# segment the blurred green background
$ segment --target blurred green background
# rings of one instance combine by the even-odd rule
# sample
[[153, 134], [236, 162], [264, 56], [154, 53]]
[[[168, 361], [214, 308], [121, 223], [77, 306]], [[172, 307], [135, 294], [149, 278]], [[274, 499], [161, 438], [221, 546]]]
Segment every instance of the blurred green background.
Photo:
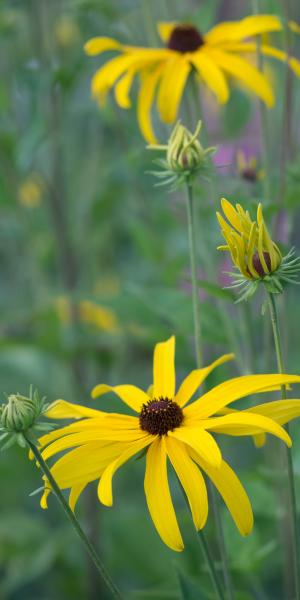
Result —
[[[178, 380], [194, 367], [190, 286], [184, 195], [154, 187], [152, 156], [139, 134], [134, 111], [120, 111], [111, 97], [101, 112], [90, 96], [90, 78], [106, 57], [86, 58], [82, 44], [93, 35], [108, 35], [138, 45], [157, 45], [156, 20], [192, 20], [203, 32], [220, 19], [236, 19], [252, 13], [251, 2], [201, 0], [2, 0], [0, 7], [0, 265], [0, 369], [2, 393], [27, 393], [31, 382], [51, 401], [59, 398], [91, 405], [90, 390], [96, 383], [135, 383], [147, 387], [151, 380], [153, 344], [176, 332]], [[249, 183], [239, 175], [234, 156], [239, 147], [261, 159], [259, 110], [257, 100], [235, 87], [229, 104], [221, 110], [204, 94], [203, 113], [187, 114], [184, 101], [181, 115], [193, 129], [200, 115], [205, 119], [210, 144], [220, 144], [212, 186], [197, 185], [199, 268], [206, 361], [230, 350], [237, 353], [236, 365], [222, 367], [209, 381], [235, 374], [275, 369], [269, 338], [262, 340], [261, 296], [250, 305], [234, 306], [232, 293], [222, 290], [224, 261], [215, 248], [221, 242], [215, 216], [221, 194], [250, 208], [261, 199], [270, 220], [277, 214], [282, 245], [299, 244], [300, 160], [297, 148], [299, 141], [299, 80], [290, 82], [292, 97], [288, 119], [283, 123], [285, 68], [273, 63], [266, 68], [274, 84], [278, 98], [276, 106], [268, 115], [269, 140], [268, 147], [272, 195], [266, 199], [263, 182]], [[53, 497], [46, 513], [39, 508], [39, 497], [28, 495], [41, 485], [39, 472], [18, 447], [0, 454], [0, 600], [58, 600], [107, 598], [97, 577]], [[111, 510], [97, 504], [95, 485], [80, 498], [78, 515], [98, 547], [103, 560], [128, 599], [136, 600], [214, 598], [196, 537], [177, 484], [170, 478], [187, 549], [180, 556], [165, 547], [154, 530], [143, 495], [143, 461], [132, 461], [114, 478], [115, 505]], [[247, 539], [241, 539], [224, 508], [225, 533], [238, 599], [282, 599], [288, 586], [288, 564], [284, 565], [282, 550], [284, 521], [280, 521], [278, 495], [285, 481], [278, 467], [278, 444], [269, 440], [266, 451], [256, 451], [251, 441], [221, 442], [229, 460], [237, 469], [252, 499], [256, 518], [255, 532]], [[289, 372], [299, 370], [299, 328], [300, 308], [297, 291], [288, 289], [282, 309], [288, 365]], [[299, 488], [300, 462], [299, 424], [293, 426], [297, 484]], [[284, 2], [261, 1], [260, 11], [284, 15]], [[287, 176], [281, 189], [279, 163], [287, 152]], [[108, 397], [97, 404], [117, 411], [121, 406], [116, 399]], [[300, 20], [300, 10], [295, 1], [290, 3], [291, 17]], [[161, 141], [165, 141], [169, 130], [155, 121]], [[77, 306], [79, 321], [72, 324], [71, 304]], [[189, 589], [182, 588], [181, 572], [189, 576]], [[206, 525], [213, 545], [213, 516]], [[293, 38], [293, 51], [299, 56], [299, 42]], [[278, 213], [278, 191], [285, 212]]]

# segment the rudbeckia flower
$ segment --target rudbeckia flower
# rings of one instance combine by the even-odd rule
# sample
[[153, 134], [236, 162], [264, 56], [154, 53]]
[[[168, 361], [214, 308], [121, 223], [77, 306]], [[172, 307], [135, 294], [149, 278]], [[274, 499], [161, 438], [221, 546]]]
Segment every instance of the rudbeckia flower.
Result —
[[236, 159], [237, 169], [240, 176], [245, 180], [251, 183], [254, 183], [264, 178], [265, 174], [263, 169], [258, 168], [257, 158], [255, 156], [251, 156], [248, 158], [242, 150], [238, 150], [236, 155]]
[[[230, 412], [222, 416], [217, 415], [234, 401], [254, 393], [274, 390], [280, 386], [300, 381], [300, 376], [279, 374], [244, 376], [231, 379], [211, 389], [193, 402], [188, 404], [209, 373], [216, 367], [233, 358], [232, 354], [224, 355], [207, 367], [194, 370], [187, 376], [176, 391], [174, 358], [175, 352], [175, 336], [166, 341], [157, 344], [154, 351], [153, 384], [146, 392], [133, 385], [118, 385], [113, 387], [105, 384], [98, 384], [91, 393], [94, 398], [113, 391], [136, 415], [107, 413], [61, 401], [54, 403], [46, 415], [52, 419], [73, 417], [80, 420], [44, 436], [39, 440], [45, 461], [64, 450], [71, 450], [59, 459], [50, 469], [61, 489], [71, 488], [69, 503], [73, 510], [79, 496], [89, 482], [99, 479], [98, 492], [99, 501], [109, 507], [113, 503], [112, 480], [119, 468], [134, 456], [146, 454], [146, 465], [144, 485], [147, 503], [154, 525], [165, 544], [175, 551], [183, 550], [183, 543], [170, 493], [167, 471], [169, 462], [175, 471], [188, 500], [195, 528], [199, 530], [204, 527], [208, 514], [208, 502], [206, 484], [202, 473], [209, 477], [217, 488], [229, 510], [236, 525], [242, 535], [250, 534], [253, 523], [253, 514], [247, 494], [235, 473], [223, 457], [213, 433], [219, 433], [235, 436], [255, 435], [267, 432], [276, 436], [290, 446], [291, 440], [287, 432], [273, 419], [273, 415], [282, 424], [300, 414], [300, 400], [270, 402], [248, 410]], [[42, 503], [43, 508], [47, 506], [47, 498], [50, 490], [47, 481]]]
[[[235, 78], [270, 107], [274, 105], [274, 96], [271, 86], [263, 73], [249, 62], [247, 55], [255, 54], [257, 50], [256, 41], [250, 41], [254, 37], [266, 33], [280, 31], [283, 27], [278, 17], [271, 15], [248, 16], [240, 21], [219, 23], [206, 33], [200, 32], [194, 25], [177, 23], [159, 23], [158, 30], [161, 38], [165, 45], [165, 48], [149, 48], [124, 45], [116, 40], [108, 37], [96, 37], [89, 40], [85, 46], [86, 53], [91, 56], [100, 54], [106, 51], [118, 51], [119, 55], [109, 61], [96, 72], [92, 81], [92, 93], [95, 99], [103, 103], [108, 91], [114, 86], [116, 100], [120, 107], [126, 109], [131, 107], [130, 92], [135, 76], [140, 73], [140, 85], [137, 106], [137, 117], [142, 134], [149, 143], [156, 143], [151, 121], [150, 114], [155, 97], [160, 118], [164, 123], [173, 123], [176, 119], [182, 96], [190, 73], [194, 71], [205, 85], [213, 92], [219, 103], [223, 104], [228, 102], [230, 78]], [[289, 57], [281, 50], [263, 43], [259, 49], [264, 55], [288, 62], [293, 71], [300, 77], [300, 63], [293, 57]]]

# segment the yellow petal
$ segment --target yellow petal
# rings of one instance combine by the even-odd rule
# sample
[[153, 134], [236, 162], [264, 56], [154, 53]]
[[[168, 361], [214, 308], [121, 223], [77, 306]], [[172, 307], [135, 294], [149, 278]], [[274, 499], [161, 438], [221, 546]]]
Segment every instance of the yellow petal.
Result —
[[41, 508], [45, 510], [46, 509], [48, 508], [48, 497], [51, 491], [52, 490], [48, 487], [45, 487], [43, 494], [41, 498], [40, 503]]
[[[99, 419], [91, 418], [84, 419], [70, 424], [64, 427], [59, 428], [43, 436], [38, 440], [40, 448], [43, 448], [50, 443], [62, 437], [67, 436], [72, 433], [81, 432], [81, 431], [94, 429], [101, 425], [102, 418]], [[107, 412], [102, 414], [106, 417]]]
[[227, 102], [229, 97], [229, 90], [226, 79], [223, 73], [205, 52], [203, 49], [199, 51], [191, 54], [190, 59], [192, 63], [198, 72], [201, 78], [207, 86], [215, 95], [219, 102], [222, 104]]
[[184, 547], [177, 521], [170, 493], [167, 474], [167, 467], [166, 460], [167, 458], [164, 437], [157, 439], [148, 450], [146, 460], [146, 469], [144, 485], [147, 503], [151, 517], [158, 532], [165, 544], [175, 551], [182, 551]]
[[155, 144], [157, 140], [153, 131], [151, 120], [151, 110], [157, 85], [162, 72], [163, 65], [161, 64], [150, 72], [144, 73], [142, 77], [138, 98], [137, 109], [137, 116], [139, 125], [141, 132], [145, 139], [150, 144]]
[[150, 444], [155, 440], [155, 437], [151, 435], [146, 435], [143, 439], [133, 443], [115, 460], [109, 464], [103, 473], [98, 486], [98, 496], [101, 503], [107, 506], [112, 506], [113, 502], [112, 483], [112, 479], [116, 471], [126, 462], [133, 456], [139, 452]]
[[201, 425], [211, 431], [236, 436], [254, 435], [262, 431], [270, 433], [282, 439], [289, 447], [292, 445], [291, 438], [284, 429], [273, 420], [262, 415], [241, 411], [243, 412], [237, 412], [221, 417], [212, 418], [201, 421]]
[[251, 408], [247, 409], [247, 412], [252, 413], [263, 415], [270, 418], [274, 420], [281, 425], [283, 425], [300, 416], [300, 399], [288, 399], [286, 400], [279, 400], [271, 402], [260, 404]]
[[266, 77], [257, 69], [244, 59], [234, 54], [215, 49], [211, 49], [209, 54], [216, 64], [226, 72], [238, 79], [240, 81], [263, 101], [264, 101], [270, 109], [274, 104], [274, 95], [271, 87]]
[[218, 490], [224, 501], [235, 523], [241, 534], [245, 536], [252, 532], [253, 525], [253, 514], [251, 504], [244, 488], [236, 475], [229, 465], [224, 460], [219, 468], [215, 468], [206, 462], [195, 452], [191, 450], [190, 454], [193, 459], [206, 473]]
[[282, 30], [282, 25], [278, 17], [274, 15], [253, 15], [236, 22], [233, 21], [221, 23], [212, 28], [205, 36], [205, 41], [210, 44], [219, 44], [224, 42], [237, 41], [266, 32], [277, 31]]
[[128, 443], [112, 442], [92, 442], [76, 448], [65, 454], [55, 462], [51, 469], [52, 474], [61, 489], [72, 488], [81, 485], [86, 485], [90, 482], [99, 479], [106, 467], [113, 461], [128, 447]]
[[195, 450], [205, 460], [216, 467], [220, 466], [222, 459], [221, 452], [218, 445], [212, 436], [205, 430], [198, 426], [182, 426], [172, 431], [168, 431], [168, 436], [173, 437], [185, 443]]
[[80, 405], [72, 403], [62, 400], [57, 400], [50, 405], [45, 414], [48, 418], [57, 419], [81, 419], [84, 417], [94, 417], [98, 418], [105, 415], [105, 413], [97, 410]]
[[175, 336], [172, 336], [164, 342], [157, 343], [154, 350], [153, 369], [153, 397], [157, 399], [161, 397], [166, 398], [173, 399], [175, 394]]
[[163, 42], [167, 44], [169, 40], [171, 34], [174, 28], [176, 27], [177, 23], [175, 22], [159, 22], [157, 25], [157, 29], [160, 37]]
[[133, 385], [127, 384], [126, 385], [110, 386], [106, 384], [99, 384], [94, 387], [91, 394], [94, 399], [108, 392], [113, 392], [118, 395], [121, 399], [125, 403], [136, 412], [140, 412], [143, 404], [148, 402], [149, 398], [145, 392], [139, 388]]
[[115, 87], [115, 98], [117, 103], [121, 108], [125, 109], [129, 109], [131, 106], [131, 101], [129, 95], [135, 74], [136, 76], [137, 68], [133, 67], [133, 68], [129, 69], [125, 75], [118, 82]]
[[[288, 59], [288, 63], [290, 67], [299, 78], [300, 76], [300, 61], [294, 57], [290, 57], [282, 50], [268, 45], [262, 44], [259, 48], [260, 52], [265, 56], [268, 56], [279, 60], [285, 63]], [[257, 44], [244, 42], [240, 44], [229, 44], [224, 47], [224, 50], [231, 52], [246, 53], [257, 53]]]
[[122, 47], [120, 43], [112, 38], [106, 37], [96, 37], [89, 40], [84, 46], [84, 50], [88, 55], [92, 56], [97, 55], [105, 51], [121, 49]]
[[186, 494], [192, 514], [194, 524], [197, 530], [202, 529], [206, 522], [208, 514], [208, 502], [206, 486], [204, 479], [200, 471], [193, 461], [191, 460], [184, 444], [166, 435], [165, 441], [168, 456]]
[[274, 374], [269, 374], [265, 375], [248, 375], [234, 378], [220, 384], [212, 389], [190, 405], [184, 409], [185, 415], [196, 416], [199, 418], [207, 418], [232, 402], [251, 394], [270, 391], [271, 386], [284, 385], [300, 382], [300, 376], [296, 375]]
[[184, 380], [180, 386], [175, 398], [176, 402], [182, 407], [186, 404], [197, 390], [198, 388], [210, 373], [218, 366], [230, 360], [234, 359], [234, 354], [225, 354], [205, 368], [193, 370]]
[[173, 123], [176, 119], [183, 92], [191, 67], [185, 55], [174, 53], [174, 57], [170, 58], [166, 63], [163, 71], [157, 98], [157, 107], [163, 122], [168, 123]]
[[86, 483], [82, 483], [84, 484], [78, 484], [73, 486], [70, 491], [69, 498], [69, 505], [72, 511], [74, 512], [78, 500], [81, 494], [85, 488], [86, 487]]
[[241, 221], [240, 217], [238, 213], [231, 203], [225, 198], [221, 198], [221, 205], [223, 212], [231, 226], [235, 228], [238, 232], [242, 232], [243, 230]]
[[140, 61], [137, 54], [125, 54], [114, 58], [109, 61], [96, 72], [92, 79], [91, 87], [93, 96], [103, 101], [105, 95], [110, 88], [114, 85], [117, 80], [121, 76], [136, 63]]
[[300, 34], [300, 26], [296, 21], [292, 20], [291, 19], [288, 23], [288, 25], [290, 29], [293, 33]]

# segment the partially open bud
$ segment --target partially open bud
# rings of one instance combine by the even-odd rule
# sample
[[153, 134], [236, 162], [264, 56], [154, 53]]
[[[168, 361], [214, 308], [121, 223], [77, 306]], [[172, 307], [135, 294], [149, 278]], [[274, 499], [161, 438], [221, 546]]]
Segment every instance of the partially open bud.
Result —
[[9, 395], [6, 403], [0, 406], [0, 439], [10, 438], [9, 442], [13, 443], [15, 441], [22, 442], [22, 434], [30, 434], [34, 429], [41, 430], [50, 429], [48, 424], [39, 422], [40, 418], [46, 410], [48, 406], [45, 402], [45, 398], [40, 398], [37, 390], [33, 390], [31, 386], [29, 397], [24, 396], [18, 393]]
[[166, 158], [157, 162], [164, 170], [152, 173], [158, 177], [167, 179], [164, 183], [180, 183], [190, 179], [197, 174], [207, 175], [208, 170], [210, 166], [209, 157], [216, 149], [212, 147], [204, 149], [198, 138], [203, 123], [199, 121], [194, 133], [190, 132], [179, 120], [176, 124], [166, 145], [152, 145], [148, 147], [150, 149], [164, 151], [166, 152]]
[[239, 272], [234, 274], [235, 280], [233, 287], [242, 287], [242, 295], [240, 299], [245, 299], [253, 294], [257, 288], [257, 284], [261, 281], [265, 284], [269, 292], [278, 293], [283, 291], [282, 283], [296, 283], [300, 268], [300, 260], [295, 258], [293, 248], [284, 258], [277, 245], [271, 238], [263, 218], [262, 205], [258, 204], [256, 221], [252, 221], [248, 212], [238, 203], [235, 207], [223, 197], [221, 204], [225, 218], [218, 212], [217, 216], [226, 244], [217, 248], [221, 250], [229, 251], [234, 265]]

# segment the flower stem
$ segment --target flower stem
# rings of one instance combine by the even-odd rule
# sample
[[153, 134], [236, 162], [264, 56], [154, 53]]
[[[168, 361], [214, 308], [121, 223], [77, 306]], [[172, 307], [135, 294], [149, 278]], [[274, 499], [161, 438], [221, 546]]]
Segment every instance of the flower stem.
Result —
[[114, 598], [120, 600], [122, 599], [121, 593], [115, 585], [106, 570], [94, 547], [85, 534], [75, 515], [71, 509], [54, 478], [36, 445], [24, 434], [22, 435], [30, 448], [36, 460], [50, 484], [52, 489], [61, 505], [67, 517], [71, 522], [73, 526], [85, 547], [99, 574], [109, 590], [113, 599]]
[[[196, 236], [194, 213], [194, 205], [193, 186], [188, 180], [187, 185], [187, 208], [189, 246], [192, 286], [193, 314], [194, 321], [195, 341], [195, 348], [197, 368], [203, 367], [203, 357], [200, 315], [200, 307], [199, 292], [197, 280]], [[233, 600], [233, 593], [228, 563], [222, 524], [219, 510], [218, 509], [217, 501], [213, 488], [211, 491], [218, 542], [225, 585], [227, 590], [228, 600]], [[220, 598], [224, 597], [214, 565], [213, 561], [210, 555], [207, 543], [203, 532], [199, 533], [202, 549], [206, 559], [210, 574], [216, 590]]]
[[211, 579], [214, 585], [215, 591], [219, 600], [225, 600], [225, 598], [214, 564], [214, 562], [210, 554], [209, 548], [203, 531], [198, 531], [198, 538], [201, 548], [206, 560]]
[[194, 214], [194, 209], [193, 186], [189, 181], [187, 184], [187, 208], [188, 230], [190, 261], [191, 270], [192, 288], [193, 313], [195, 336], [195, 348], [197, 368], [201, 368], [203, 365], [203, 357], [201, 333], [200, 312], [199, 289], [198, 291], [197, 274], [196, 245], [196, 238]]
[[[297, 520], [297, 510], [296, 501], [295, 480], [294, 471], [291, 451], [285, 446], [287, 469], [289, 502], [290, 508], [288, 511], [288, 517], [290, 521], [290, 526], [291, 540], [293, 552], [293, 562], [294, 580], [295, 596], [296, 600], [300, 600], [300, 582], [299, 559], [298, 525]], [[274, 294], [268, 292], [268, 302], [270, 315], [272, 326], [278, 370], [279, 373], [285, 373], [281, 341], [277, 313], [276, 304]], [[281, 398], [286, 401], [286, 386], [281, 386]], [[286, 425], [286, 429], [289, 430], [288, 425]]]

